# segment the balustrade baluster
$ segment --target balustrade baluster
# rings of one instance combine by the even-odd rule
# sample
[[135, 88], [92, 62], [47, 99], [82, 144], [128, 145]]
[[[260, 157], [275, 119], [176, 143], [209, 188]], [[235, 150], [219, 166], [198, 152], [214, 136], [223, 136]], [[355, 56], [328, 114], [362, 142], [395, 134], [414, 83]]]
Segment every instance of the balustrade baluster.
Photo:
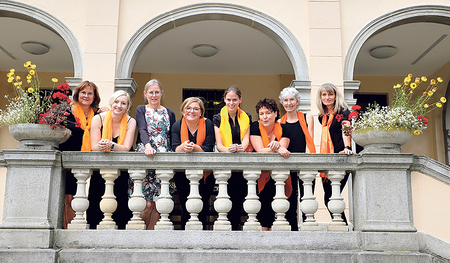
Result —
[[274, 231], [290, 231], [291, 227], [287, 221], [285, 215], [288, 210], [290, 205], [285, 194], [285, 182], [288, 178], [290, 173], [289, 169], [285, 171], [272, 171], [271, 177], [275, 182], [276, 189], [276, 193], [273, 200], [271, 205], [276, 214], [276, 219], [273, 224], [272, 229]]
[[333, 216], [332, 222], [330, 224], [328, 228], [329, 231], [348, 231], [348, 227], [343, 221], [341, 214], [345, 209], [345, 202], [342, 200], [345, 199], [341, 196], [340, 189], [340, 181], [345, 177], [345, 171], [329, 171], [327, 177], [331, 181], [332, 191], [332, 195], [328, 204], [328, 209], [332, 212]]
[[100, 173], [105, 181], [105, 192], [100, 203], [100, 210], [104, 213], [104, 217], [97, 227], [97, 229], [117, 229], [117, 225], [112, 218], [112, 214], [117, 208], [117, 203], [116, 198], [114, 194], [113, 188], [114, 184], [114, 180], [118, 178], [120, 172], [116, 169], [100, 169]]
[[247, 231], [252, 230], [261, 231], [262, 229], [261, 225], [258, 221], [256, 217], [257, 213], [261, 210], [261, 204], [258, 197], [256, 193], [256, 180], [259, 179], [261, 172], [260, 170], [244, 170], [243, 173], [244, 178], [247, 180], [248, 190], [248, 194], [245, 198], [244, 206], [244, 210], [248, 213], [248, 220], [244, 223], [243, 230]]
[[160, 215], [160, 219], [155, 226], [155, 230], [173, 230], [174, 228], [173, 223], [169, 220], [169, 215], [172, 211], [174, 207], [174, 203], [170, 194], [169, 189], [169, 182], [172, 178], [174, 174], [173, 170], [157, 170], [155, 171], [157, 178], [161, 179], [161, 193], [156, 203], [156, 208]]
[[86, 193], [86, 181], [92, 173], [92, 169], [72, 169], [72, 172], [77, 180], [77, 190], [73, 200], [72, 199], [71, 206], [75, 213], [75, 218], [68, 224], [67, 228], [73, 230], [80, 230], [89, 229], [89, 225], [84, 217], [84, 212], [88, 209], [89, 205], [88, 197]]
[[146, 229], [145, 223], [140, 216], [142, 211], [146, 208], [146, 201], [142, 192], [142, 186], [143, 180], [147, 174], [146, 170], [130, 169], [128, 170], [130, 178], [133, 182], [134, 186], [133, 192], [128, 202], [128, 207], [133, 212], [133, 216], [130, 220], [126, 226], [126, 230], [142, 230]]
[[230, 211], [232, 207], [232, 203], [229, 196], [227, 192], [227, 182], [231, 175], [231, 170], [214, 170], [214, 177], [218, 180], [219, 188], [218, 194], [214, 203], [214, 208], [218, 213], [218, 217], [214, 224], [214, 230], [231, 230], [231, 224], [228, 220], [227, 215], [229, 211]]
[[190, 193], [187, 199], [186, 205], [186, 209], [190, 214], [190, 220], [186, 223], [185, 230], [202, 230], [203, 228], [202, 223], [199, 221], [198, 216], [201, 211], [203, 207], [203, 203], [201, 197], [199, 193], [199, 180], [203, 178], [203, 170], [187, 170], [185, 171], [187, 179], [190, 181]]
[[302, 223], [300, 230], [313, 231], [317, 231], [322, 230], [316, 221], [314, 214], [318, 211], [318, 203], [315, 196], [313, 194], [312, 183], [315, 179], [316, 175], [319, 171], [300, 171], [298, 175], [303, 182], [304, 195], [301, 199], [300, 207], [301, 211], [305, 214], [306, 217], [305, 222]]

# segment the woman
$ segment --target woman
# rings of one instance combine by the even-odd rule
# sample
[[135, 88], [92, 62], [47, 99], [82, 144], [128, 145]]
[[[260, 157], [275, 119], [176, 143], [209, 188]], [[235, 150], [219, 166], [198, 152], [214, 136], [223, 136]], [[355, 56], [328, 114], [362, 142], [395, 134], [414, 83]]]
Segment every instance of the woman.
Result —
[[[320, 149], [320, 153], [344, 153], [348, 155], [353, 154], [351, 147], [351, 136], [344, 135], [342, 131], [342, 124], [345, 123], [349, 124], [348, 116], [350, 112], [341, 92], [331, 83], [327, 83], [322, 85], [319, 89], [316, 103], [319, 110], [319, 115], [318, 117], [319, 121], [322, 125], [322, 129]], [[326, 178], [324, 174], [321, 174], [324, 193], [324, 201], [327, 206], [332, 193], [331, 188], [331, 182]], [[348, 179], [349, 174], [347, 172], [345, 176], [341, 181], [340, 191], [342, 191]], [[345, 223], [347, 223], [347, 221], [344, 213], [342, 213], [342, 217]]]
[[[90, 128], [92, 119], [96, 113], [98, 113], [109, 110], [107, 107], [99, 108], [100, 98], [97, 86], [92, 82], [86, 80], [80, 83], [76, 88], [74, 92], [71, 110], [67, 117], [66, 128], [71, 129], [72, 134], [67, 141], [59, 146], [60, 151], [90, 151]], [[66, 180], [65, 195], [64, 214], [63, 227], [67, 230], [67, 226], [75, 216], [75, 213], [71, 207], [71, 203], [76, 193], [77, 186], [76, 181], [77, 181], [71, 171], [66, 171]]]
[[[215, 144], [214, 131], [213, 123], [210, 120], [203, 118], [205, 110], [202, 100], [196, 97], [190, 97], [185, 99], [181, 106], [182, 119], [175, 122], [172, 128], [172, 151], [189, 153], [198, 152], [212, 152]], [[186, 209], [187, 197], [190, 191], [189, 182], [184, 172], [179, 172], [174, 174], [174, 180], [180, 202], [182, 206], [182, 215], [181, 224], [183, 230], [189, 216]], [[200, 195], [202, 196], [203, 206], [202, 212], [199, 214], [199, 218], [203, 223], [204, 229], [206, 226], [206, 218], [209, 206], [209, 199], [214, 187], [215, 180], [211, 173], [204, 173], [204, 179], [200, 180], [199, 189]]]
[[[238, 87], [233, 85], [227, 88], [224, 93], [224, 101], [226, 105], [221, 110], [219, 114], [214, 115], [213, 119], [216, 142], [217, 148], [219, 152], [244, 152], [249, 146], [249, 137], [250, 131], [249, 127], [251, 122], [251, 115], [248, 114], [240, 109], [239, 106], [242, 101], [241, 91]], [[240, 230], [241, 216], [246, 214], [243, 209], [243, 204], [245, 197], [247, 194], [247, 184], [242, 172], [232, 172], [230, 179], [228, 181], [228, 193], [232, 202], [232, 209], [229, 211], [228, 216], [232, 226], [232, 230]]]
[[[278, 153], [285, 158], [288, 158], [290, 153], [287, 149], [290, 141], [288, 130], [282, 125], [276, 121], [279, 117], [279, 111], [276, 102], [272, 99], [264, 98], [259, 101], [256, 106], [256, 111], [259, 117], [259, 121], [253, 122], [250, 127], [250, 141], [252, 146], [256, 152], [273, 152]], [[269, 231], [274, 221], [275, 213], [272, 209], [271, 204], [275, 195], [275, 183], [268, 172], [263, 172], [258, 180], [258, 191], [261, 204], [261, 209], [257, 216], [257, 218], [261, 224], [264, 231]], [[287, 184], [290, 185], [290, 180], [287, 180]], [[292, 184], [290, 189], [292, 190]]]
[[[144, 152], [148, 157], [152, 157], [157, 152], [171, 152], [170, 134], [170, 130], [173, 124], [176, 120], [175, 114], [172, 110], [161, 105], [161, 99], [163, 95], [163, 90], [159, 81], [155, 79], [151, 79], [144, 87], [144, 95], [147, 105], [139, 105], [136, 109], [136, 118], [138, 133], [136, 144], [136, 152]], [[156, 178], [155, 171], [150, 171], [143, 181], [142, 191], [147, 203], [146, 208], [142, 211], [141, 216], [145, 223], [148, 230], [153, 230], [156, 223], [160, 217], [155, 205], [161, 190], [160, 180]], [[129, 197], [133, 192], [133, 183], [130, 178], [128, 191]], [[173, 185], [171, 189], [173, 193]]]
[[[98, 151], [106, 152], [115, 151], [120, 151], [125, 152], [130, 151], [134, 140], [134, 136], [136, 128], [136, 121], [126, 114], [131, 106], [131, 102], [130, 97], [127, 92], [120, 90], [113, 94], [109, 102], [111, 110], [97, 115], [92, 119], [91, 138], [91, 151]], [[131, 212], [128, 208], [128, 200], [127, 196], [128, 184], [128, 173], [122, 171], [120, 175], [114, 182], [114, 191], [118, 205], [116, 210], [112, 216], [119, 229], [124, 229], [128, 221], [131, 217]], [[87, 211], [87, 220], [91, 228], [95, 228], [104, 216], [100, 209], [99, 204], [105, 188], [104, 181], [99, 172], [94, 172], [91, 178], [89, 190], [89, 207]]]
[[[300, 100], [300, 93], [294, 88], [289, 87], [283, 89], [280, 93], [279, 98], [286, 112], [286, 114], [280, 119], [280, 123], [285, 125], [289, 131], [290, 137], [290, 141], [288, 151], [300, 153], [315, 153], [315, 147], [313, 139], [314, 133], [314, 127], [313, 116], [310, 114], [304, 114], [297, 110]], [[303, 184], [301, 180], [299, 181], [297, 177], [297, 172], [291, 172], [290, 175], [293, 191], [288, 200], [290, 203], [290, 207], [286, 214], [286, 218], [289, 222], [293, 231], [298, 231], [297, 210], [298, 205], [297, 198], [297, 182], [300, 181], [300, 199], [303, 195]], [[306, 219], [305, 214], [302, 219]], [[313, 190], [314, 188], [314, 181], [313, 183]]]

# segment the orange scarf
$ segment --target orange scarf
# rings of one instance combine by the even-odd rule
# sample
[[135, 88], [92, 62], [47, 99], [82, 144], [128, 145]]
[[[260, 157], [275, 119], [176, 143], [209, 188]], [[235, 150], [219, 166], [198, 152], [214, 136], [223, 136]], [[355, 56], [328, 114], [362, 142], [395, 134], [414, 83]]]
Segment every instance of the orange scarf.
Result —
[[[199, 120], [196, 136], [196, 144], [200, 146], [201, 145], [202, 145], [206, 137], [206, 127], [205, 118], [201, 117]], [[187, 124], [185, 118], [182, 118], [180, 133], [181, 141], [182, 143], [189, 140], [189, 132]], [[212, 173], [210, 172], [204, 172], [204, 181], [206, 184], [206, 178]]]
[[[305, 115], [301, 112], [297, 111], [297, 115], [300, 125], [305, 136], [306, 143], [310, 153], [314, 153], [316, 152], [314, 142], [308, 130], [308, 129], [304, 116]], [[284, 125], [287, 121], [287, 114], [286, 114], [280, 119], [280, 123]]]
[[91, 150], [90, 127], [92, 119], [93, 118], [95, 114], [94, 110], [90, 107], [87, 119], [82, 108], [78, 103], [74, 107], [74, 116], [79, 119], [80, 125], [81, 123], [80, 128], [84, 130], [82, 141], [81, 151], [91, 151]]
[[[102, 136], [101, 140], [102, 139], [107, 139], [111, 141], [112, 141], [112, 121], [111, 110], [106, 113], [103, 123]], [[119, 135], [117, 143], [120, 145], [123, 145], [126, 136], [127, 130], [127, 116], [128, 115], [124, 114], [123, 115], [120, 122], [120, 128]]]
[[[264, 189], [265, 185], [270, 179], [270, 172], [262, 172], [259, 179], [258, 180], [258, 194]], [[270, 141], [269, 137], [267, 132], [260, 122], [259, 123], [259, 128], [264, 147], [267, 148]], [[275, 122], [273, 130], [273, 132], [278, 141], [280, 141], [282, 137], [282, 128], [280, 123], [276, 122]], [[285, 192], [287, 197], [289, 198], [292, 193], [292, 184], [290, 176], [290, 174], [288, 178], [285, 182]]]
[[[325, 114], [322, 119], [322, 130], [320, 148], [320, 153], [334, 153], [334, 148], [329, 130], [330, 127], [332, 123], [334, 116], [334, 114], [330, 114], [328, 122], [327, 119], [327, 115]], [[327, 178], [324, 172], [321, 172], [320, 175], [322, 177], [322, 181], [327, 180]]]

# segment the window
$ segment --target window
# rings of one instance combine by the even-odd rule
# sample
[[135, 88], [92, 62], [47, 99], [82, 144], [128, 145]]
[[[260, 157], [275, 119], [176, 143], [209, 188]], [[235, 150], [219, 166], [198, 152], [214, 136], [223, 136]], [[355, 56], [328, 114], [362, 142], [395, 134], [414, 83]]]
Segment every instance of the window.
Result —
[[221, 108], [226, 105], [223, 99], [224, 89], [183, 89], [183, 101], [189, 97], [198, 97], [202, 99], [205, 107], [205, 112], [204, 116], [212, 121], [214, 115], [220, 112]]

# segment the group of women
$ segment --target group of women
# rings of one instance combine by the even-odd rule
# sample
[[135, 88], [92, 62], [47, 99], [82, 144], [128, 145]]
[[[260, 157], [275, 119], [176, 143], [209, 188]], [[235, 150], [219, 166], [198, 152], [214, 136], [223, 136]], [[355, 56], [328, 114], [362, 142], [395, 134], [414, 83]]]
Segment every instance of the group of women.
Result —
[[[276, 100], [267, 98], [261, 99], [256, 106], [259, 121], [252, 122], [252, 116], [239, 108], [242, 101], [242, 94], [237, 86], [229, 86], [224, 93], [225, 105], [212, 121], [204, 117], [205, 110], [202, 99], [195, 97], [186, 98], [181, 106], [182, 119], [176, 121], [174, 111], [161, 105], [161, 99], [164, 92], [158, 80], [152, 79], [145, 85], [144, 94], [147, 104], [136, 107], [136, 120], [126, 115], [131, 106], [130, 96], [125, 91], [118, 91], [113, 94], [109, 102], [110, 108], [99, 108], [100, 99], [97, 86], [92, 82], [84, 81], [75, 89], [72, 110], [69, 115], [67, 128], [72, 130], [72, 137], [59, 148], [63, 151], [132, 151], [136, 127], [138, 131], [135, 151], [141, 152], [150, 157], [159, 152], [213, 152], [215, 144], [218, 152], [275, 152], [288, 159], [290, 152], [307, 153], [315, 153], [313, 116], [297, 111], [301, 96], [295, 88], [286, 88], [281, 91], [279, 98], [287, 114], [280, 118]], [[319, 120], [322, 124], [321, 152], [353, 154], [350, 147], [351, 137], [343, 135], [340, 124], [348, 119], [349, 110], [341, 94], [333, 84], [323, 84], [319, 90], [317, 105], [319, 109]], [[241, 230], [241, 217], [245, 215], [243, 205], [247, 190], [247, 183], [241, 172], [232, 172], [231, 177], [228, 181], [228, 192], [233, 205], [228, 215], [233, 230]], [[257, 184], [259, 197], [262, 205], [257, 217], [265, 231], [270, 229], [276, 217], [271, 205], [275, 192], [275, 184], [268, 172], [262, 172]], [[142, 186], [147, 205], [141, 215], [148, 229], [153, 229], [160, 216], [154, 205], [160, 193], [160, 182], [153, 171], [149, 171]], [[119, 228], [124, 228], [131, 216], [131, 212], [127, 206], [127, 198], [133, 191], [133, 183], [124, 171], [115, 182], [114, 190], [119, 206], [112, 216]], [[98, 171], [92, 175], [89, 191], [90, 206], [87, 212], [87, 221], [94, 229], [103, 217], [99, 205], [104, 189], [104, 181]], [[285, 215], [293, 230], [298, 230], [297, 210], [298, 198], [297, 187], [303, 197], [303, 186], [296, 173], [292, 171], [284, 187], [291, 207]], [[171, 194], [176, 189], [182, 209], [181, 224], [183, 229], [189, 216], [186, 210], [186, 203], [189, 192], [189, 182], [184, 172], [176, 172], [170, 187]], [[211, 172], [205, 172], [199, 183], [199, 189], [204, 206], [199, 216], [205, 227], [209, 206], [208, 201], [213, 191], [215, 180]], [[71, 173], [67, 171], [64, 221], [65, 227], [75, 215], [69, 206], [76, 189], [76, 181]], [[324, 187], [326, 204], [331, 196], [331, 185], [324, 175], [322, 179]], [[348, 176], [340, 183], [343, 189]]]

